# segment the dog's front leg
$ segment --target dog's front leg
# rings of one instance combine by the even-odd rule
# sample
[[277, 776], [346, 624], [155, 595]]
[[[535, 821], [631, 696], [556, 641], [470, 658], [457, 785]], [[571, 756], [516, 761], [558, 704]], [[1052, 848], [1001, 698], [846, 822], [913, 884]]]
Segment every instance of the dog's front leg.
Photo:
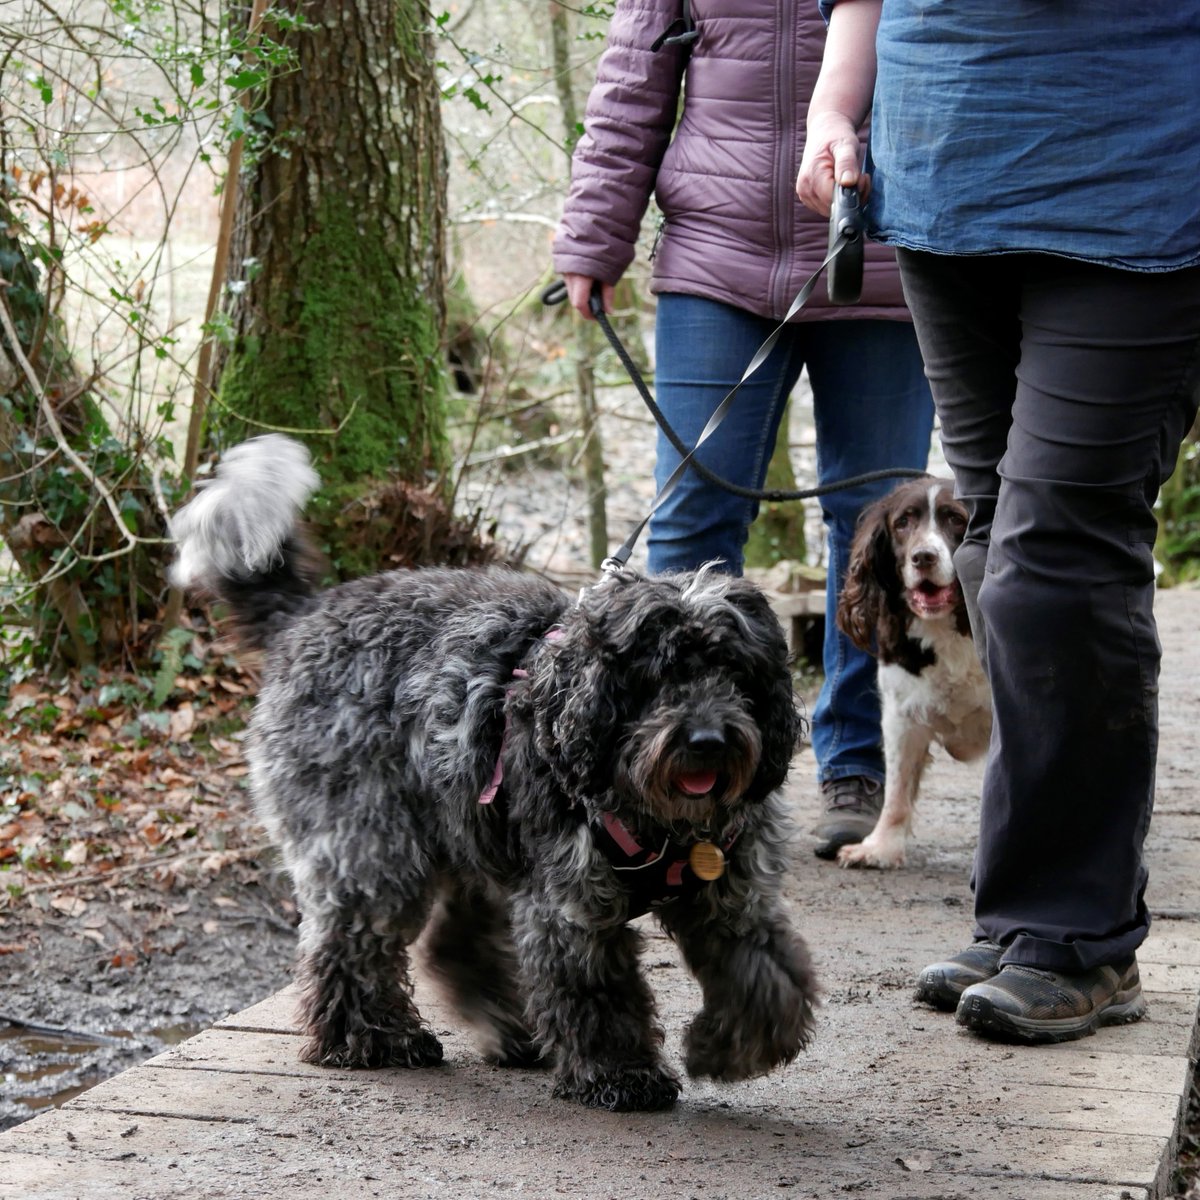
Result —
[[653, 998], [637, 964], [640, 936], [625, 925], [596, 927], [574, 921], [545, 896], [518, 897], [514, 904], [516, 935], [529, 996], [528, 1010], [539, 1044], [556, 1058], [557, 1072], [554, 1095], [590, 1106], [617, 1111], [649, 1111], [671, 1106], [677, 1098], [680, 1082], [664, 1063], [661, 1053], [662, 1031], [656, 1021]]
[[838, 852], [838, 862], [843, 867], [863, 867], [890, 868], [902, 866], [905, 861], [907, 839], [911, 828], [916, 798], [927, 761], [933, 733], [925, 724], [907, 722], [885, 712], [883, 725], [886, 775], [883, 807], [873, 830], [861, 843], [845, 845]]
[[730, 1082], [758, 1076], [792, 1060], [811, 1038], [816, 987], [807, 947], [779, 907], [767, 897], [748, 898], [743, 890], [721, 881], [693, 902], [681, 901], [658, 910], [661, 923], [680, 948], [686, 962], [702, 987], [704, 1004], [685, 1032], [685, 1054], [688, 1075]]

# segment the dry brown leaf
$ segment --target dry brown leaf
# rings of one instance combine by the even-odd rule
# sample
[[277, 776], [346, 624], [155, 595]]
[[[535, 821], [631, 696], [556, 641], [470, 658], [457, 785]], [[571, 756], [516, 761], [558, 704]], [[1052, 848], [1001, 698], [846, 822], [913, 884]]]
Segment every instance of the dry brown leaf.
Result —
[[169, 736], [176, 741], [188, 739], [196, 726], [196, 715], [194, 707], [189, 703], [184, 703], [171, 714], [169, 724]]
[[81, 865], [87, 861], [89, 850], [88, 842], [80, 840], [72, 843], [64, 853], [62, 857], [69, 863], [73, 865]]
[[88, 908], [88, 903], [78, 896], [60, 894], [50, 898], [49, 902], [51, 907], [69, 917], [77, 917], [83, 914]]

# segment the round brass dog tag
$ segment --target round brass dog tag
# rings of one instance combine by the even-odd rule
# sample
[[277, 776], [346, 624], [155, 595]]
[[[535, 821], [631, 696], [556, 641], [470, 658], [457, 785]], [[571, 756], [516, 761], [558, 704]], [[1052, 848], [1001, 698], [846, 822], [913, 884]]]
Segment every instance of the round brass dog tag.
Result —
[[689, 865], [696, 876], [705, 881], [712, 881], [721, 877], [725, 870], [725, 857], [720, 847], [710, 842], [698, 842], [692, 846], [689, 855]]

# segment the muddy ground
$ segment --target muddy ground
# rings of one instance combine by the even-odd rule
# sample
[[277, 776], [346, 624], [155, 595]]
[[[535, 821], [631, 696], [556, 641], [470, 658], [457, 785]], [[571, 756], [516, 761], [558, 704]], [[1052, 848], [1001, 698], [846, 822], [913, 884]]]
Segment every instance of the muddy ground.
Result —
[[102, 895], [91, 889], [85, 928], [78, 918], [54, 913], [33, 919], [10, 915], [0, 923], [0, 939], [12, 950], [0, 959], [0, 1129], [14, 1125], [269, 995], [287, 983], [295, 943], [294, 912], [286, 880], [267, 863], [248, 861], [228, 867], [214, 879], [182, 880], [169, 891], [135, 882]]

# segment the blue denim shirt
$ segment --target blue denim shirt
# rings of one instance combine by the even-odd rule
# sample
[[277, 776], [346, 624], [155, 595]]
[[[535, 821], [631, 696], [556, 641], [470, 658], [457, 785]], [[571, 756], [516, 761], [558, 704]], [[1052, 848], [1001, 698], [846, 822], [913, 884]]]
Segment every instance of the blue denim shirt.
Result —
[[[867, 215], [872, 236], [889, 244], [953, 255], [1041, 251], [1149, 272], [1200, 263], [1200, 0], [955, 0], [884, 0], [877, 42], [878, 65], [868, 166], [874, 180]], [[826, 17], [837, 0], [821, 0]]]

